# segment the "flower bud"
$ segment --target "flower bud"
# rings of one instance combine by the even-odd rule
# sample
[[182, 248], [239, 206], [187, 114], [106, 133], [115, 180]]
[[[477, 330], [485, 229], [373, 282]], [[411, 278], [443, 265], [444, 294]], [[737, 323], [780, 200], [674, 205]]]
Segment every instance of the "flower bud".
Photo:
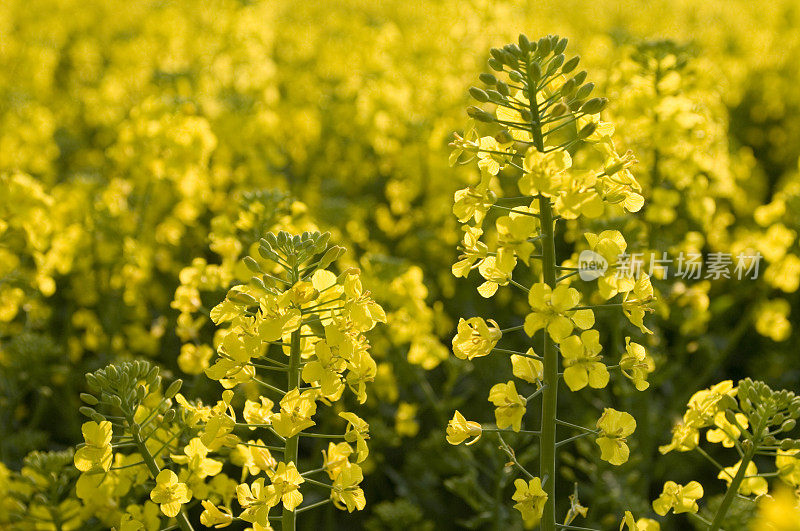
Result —
[[576, 85], [581, 85], [586, 79], [588, 75], [587, 71], [584, 70], [575, 75], [573, 78], [575, 81]]
[[174, 420], [175, 416], [175, 410], [173, 409], [168, 409], [164, 415], [163, 419], [165, 423], [170, 423]]
[[581, 111], [591, 115], [600, 113], [607, 105], [608, 101], [606, 98], [593, 98], [584, 103], [582, 107], [581, 106]]
[[482, 109], [472, 106], [467, 108], [467, 114], [472, 118], [478, 121], [483, 122], [490, 123], [495, 121], [494, 117], [490, 114]]
[[499, 93], [504, 96], [509, 96], [510, 92], [509, 91], [508, 85], [504, 82], [502, 81], [498, 81], [496, 88]]
[[[582, 100], [588, 97], [592, 91], [594, 87], [594, 83], [589, 82], [585, 84], [578, 88], [575, 94], [575, 99]], [[577, 75], [576, 78], [576, 83], [580, 83], [577, 80]]]
[[93, 408], [87, 406], [83, 406], [79, 408], [79, 412], [83, 415], [90, 418], [97, 413]]
[[90, 394], [86, 393], [80, 393], [80, 399], [87, 404], [91, 406], [97, 405], [99, 403], [98, 399], [94, 396]]
[[568, 40], [565, 36], [565, 38], [560, 39], [555, 46], [553, 50], [554, 55], [555, 54], [562, 54], [565, 50], [567, 46], [568, 42]]
[[529, 68], [528, 74], [531, 80], [535, 83], [539, 81], [542, 75], [541, 66], [537, 63], [532, 63]]
[[570, 59], [564, 63], [561, 70], [564, 75], [574, 70], [577, 66], [579, 64], [580, 58], [579, 56], [575, 56]]
[[488, 59], [488, 65], [494, 70], [499, 72], [503, 71], [503, 63], [493, 58]]
[[470, 95], [476, 100], [483, 103], [488, 102], [489, 98], [488, 94], [483, 90], [477, 87], [471, 87], [469, 90]]
[[531, 48], [531, 44], [527, 36], [523, 34], [520, 34], [518, 39], [519, 47], [522, 52], [527, 53]]
[[586, 125], [579, 130], [578, 136], [581, 140], [589, 137], [595, 132], [597, 128], [597, 124], [595, 122], [591, 122]]
[[796, 420], [794, 419], [789, 419], [784, 422], [781, 426], [781, 431], [784, 432], [791, 432], [796, 426]]
[[551, 111], [551, 115], [554, 117], [558, 117], [563, 115], [569, 111], [569, 108], [562, 102], [557, 103], [559, 104], [554, 105]]
[[181, 388], [183, 383], [181, 379], [177, 379], [168, 387], [164, 394], [165, 398], [171, 399], [178, 393]]
[[537, 55], [543, 57], [549, 54], [552, 48], [550, 39], [546, 37], [542, 37], [537, 44]]

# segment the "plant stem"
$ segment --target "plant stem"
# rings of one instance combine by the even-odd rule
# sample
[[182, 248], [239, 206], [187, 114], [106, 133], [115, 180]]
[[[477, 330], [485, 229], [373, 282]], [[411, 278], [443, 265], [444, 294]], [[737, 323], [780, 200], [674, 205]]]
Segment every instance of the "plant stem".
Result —
[[[543, 349], [543, 371], [542, 416], [540, 434], [540, 476], [544, 479], [543, 488], [548, 495], [541, 521], [541, 531], [556, 531], [555, 509], [556, 479], [556, 420], [558, 379], [558, 355], [549, 336], [545, 331]], [[554, 229], [553, 214], [549, 197], [540, 195], [538, 199], [541, 224], [542, 263], [544, 282], [553, 290], [556, 286], [556, 278], [557, 270], [555, 260]], [[536, 90], [536, 81], [531, 77], [530, 61], [528, 67], [528, 79], [530, 110], [532, 118], [531, 125], [535, 149], [544, 153], [543, 141]]]
[[[288, 371], [287, 391], [295, 388], [299, 388], [300, 380], [301, 340], [300, 328], [291, 334], [290, 357]], [[298, 456], [299, 434], [286, 439], [284, 455], [284, 462], [288, 464], [292, 461], [297, 467]], [[294, 531], [296, 524], [296, 515], [294, 511], [289, 510], [284, 506], [282, 514], [282, 531]], [[292, 276], [292, 285], [298, 281], [299, 275], [295, 267]]]
[[[746, 474], [746, 469], [753, 457], [755, 450], [755, 444], [750, 444], [746, 450], [742, 458], [737, 472], [732, 480], [724, 497], [716, 513], [712, 522], [709, 527], [709, 531], [718, 531], [724, 519], [729, 508], [737, 494], [740, 486]], [[745, 441], [751, 443], [753, 441]]]

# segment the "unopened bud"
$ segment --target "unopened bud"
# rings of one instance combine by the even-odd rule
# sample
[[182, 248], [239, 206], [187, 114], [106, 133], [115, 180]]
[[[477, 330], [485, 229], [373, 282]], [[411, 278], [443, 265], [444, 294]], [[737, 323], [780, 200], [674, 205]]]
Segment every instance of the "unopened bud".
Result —
[[183, 383], [181, 379], [177, 379], [168, 387], [164, 394], [165, 398], [171, 399], [179, 392], [181, 388]]
[[584, 103], [582, 107], [581, 106], [581, 111], [591, 115], [597, 114], [601, 112], [607, 105], [608, 101], [606, 98], [593, 98]]
[[483, 103], [488, 102], [489, 98], [488, 94], [483, 90], [477, 87], [471, 87], [469, 90], [470, 95], [476, 100]]

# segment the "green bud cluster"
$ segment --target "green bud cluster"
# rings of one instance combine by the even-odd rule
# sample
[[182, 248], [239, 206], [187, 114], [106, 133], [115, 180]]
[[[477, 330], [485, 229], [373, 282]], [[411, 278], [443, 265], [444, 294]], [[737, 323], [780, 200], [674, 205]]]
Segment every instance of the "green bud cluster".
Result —
[[[281, 231], [277, 234], [269, 233], [259, 241], [259, 254], [263, 258], [279, 264], [286, 272], [296, 271], [304, 274], [317, 269], [324, 269], [340, 257], [346, 251], [341, 247], [328, 245], [331, 236], [329, 232], [305, 232], [300, 235], [293, 235], [285, 231]], [[244, 262], [252, 272], [263, 275], [264, 271], [255, 259], [249, 257]], [[271, 286], [270, 277], [264, 276], [263, 278], [255, 277], [254, 282], [259, 285]], [[316, 258], [316, 263], [307, 264]]]
[[800, 449], [800, 438], [782, 435], [794, 432], [800, 413], [800, 398], [792, 392], [786, 390], [774, 391], [765, 383], [747, 378], [738, 382], [737, 395], [738, 402], [732, 398], [724, 404], [726, 410], [725, 414], [728, 419], [734, 418], [736, 411], [741, 411], [748, 419], [752, 438], [755, 444], [771, 447], [779, 447], [783, 450]]
[[[91, 393], [81, 393], [80, 398], [87, 405], [80, 408], [81, 413], [97, 422], [106, 421], [106, 416], [96, 410], [97, 406], [104, 406], [116, 414], [120, 413], [126, 418], [131, 418], [139, 407], [149, 395], [160, 392], [162, 378], [159, 374], [159, 368], [143, 360], [137, 360], [109, 365], [92, 373], [87, 373], [85, 377]], [[182, 379], [173, 381], [164, 394], [164, 399], [172, 399], [178, 392], [182, 384]], [[160, 413], [166, 415], [170, 409], [168, 400], [161, 400]]]
[[[558, 126], [545, 129], [543, 136], [562, 130], [582, 116], [599, 114], [607, 107], [608, 99], [600, 97], [589, 98], [595, 84], [586, 82], [587, 72], [581, 71], [573, 75], [580, 61], [578, 55], [567, 59], [565, 53], [568, 40], [552, 34], [532, 43], [525, 35], [520, 35], [518, 43], [492, 49], [488, 65], [493, 71], [507, 73], [508, 81], [501, 80], [494, 73], [483, 73], [478, 77], [485, 87], [471, 87], [469, 93], [478, 103], [489, 103], [508, 108], [520, 113], [523, 123], [502, 122], [492, 113], [473, 105], [466, 110], [469, 116], [479, 122], [491, 123], [495, 122], [513, 129], [528, 130], [525, 123], [534, 120], [541, 124], [558, 122]], [[596, 129], [595, 123], [589, 123], [580, 131], [576, 131], [563, 147], [590, 136]], [[546, 99], [533, 106], [521, 104], [517, 91], [528, 101], [545, 89]]]

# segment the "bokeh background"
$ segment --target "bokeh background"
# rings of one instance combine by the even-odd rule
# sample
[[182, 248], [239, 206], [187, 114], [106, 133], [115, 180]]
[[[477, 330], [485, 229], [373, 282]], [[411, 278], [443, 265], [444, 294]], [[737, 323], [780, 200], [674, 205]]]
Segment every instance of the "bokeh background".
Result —
[[[389, 314], [389, 323], [371, 333], [380, 373], [362, 413], [372, 426], [371, 458], [366, 468], [367, 509], [353, 516], [325, 509], [301, 519], [302, 528], [388, 529], [521, 528], [520, 518], [510, 506], [511, 481], [492, 442], [457, 449], [444, 443], [444, 426], [456, 407], [469, 418], [491, 419], [488, 387], [511, 374], [507, 361], [485, 358], [472, 363], [452, 358], [449, 344], [457, 318], [481, 315], [509, 326], [520, 323], [526, 308], [508, 292], [488, 302], [475, 293], [477, 282], [455, 279], [450, 272], [460, 234], [451, 209], [454, 192], [476, 178], [474, 167], [448, 167], [449, 141], [466, 123], [467, 90], [486, 69], [489, 48], [514, 41], [521, 31], [534, 38], [553, 32], [567, 37], [601, 93], [612, 100], [603, 118], [615, 123], [617, 144], [636, 153], [635, 174], [645, 188], [646, 208], [622, 225], [637, 251], [731, 253], [754, 247], [765, 257], [758, 280], [654, 281], [660, 300], [648, 326], [656, 333], [646, 341], [658, 367], [650, 390], [639, 394], [624, 385], [560, 398], [576, 422], [594, 422], [602, 404], [632, 412], [639, 422], [628, 465], [616, 470], [598, 461], [590, 440], [561, 455], [563, 479], [581, 481], [581, 501], [591, 509], [586, 524], [613, 529], [626, 507], [643, 516], [667, 479], [719, 486], [706, 494], [711, 508], [724, 486], [697, 456], [658, 453], [693, 390], [748, 375], [796, 392], [800, 386], [800, 346], [794, 330], [799, 303], [800, 158], [800, 4], [792, 0], [659, 1], [337, 0], [328, 2], [203, 0], [4, 0], [0, 6], [0, 455], [7, 470], [18, 470], [29, 451], [64, 449], [80, 441], [79, 399], [84, 373], [119, 359], [148, 358], [187, 383], [184, 393], [213, 399], [219, 388], [203, 376], [203, 345], [213, 344], [214, 327], [201, 314], [221, 299], [252, 244], [267, 230], [330, 230], [364, 272], [364, 282]], [[558, 250], [568, 257], [584, 228], [567, 224]], [[618, 319], [599, 326], [612, 339], [626, 333]], [[743, 529], [747, 506], [734, 514], [725, 529]], [[674, 518], [674, 529], [691, 529], [691, 521]], [[520, 458], [535, 459], [534, 444]]]

